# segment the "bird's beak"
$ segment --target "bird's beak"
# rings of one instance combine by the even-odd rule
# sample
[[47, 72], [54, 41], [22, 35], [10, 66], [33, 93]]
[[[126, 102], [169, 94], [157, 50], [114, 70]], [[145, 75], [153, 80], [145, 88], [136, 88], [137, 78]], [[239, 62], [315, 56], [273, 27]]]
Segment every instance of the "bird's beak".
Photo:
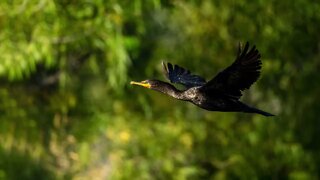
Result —
[[132, 81], [129, 83], [132, 85], [137, 85], [147, 88], [151, 88], [151, 85], [145, 81], [138, 82]]

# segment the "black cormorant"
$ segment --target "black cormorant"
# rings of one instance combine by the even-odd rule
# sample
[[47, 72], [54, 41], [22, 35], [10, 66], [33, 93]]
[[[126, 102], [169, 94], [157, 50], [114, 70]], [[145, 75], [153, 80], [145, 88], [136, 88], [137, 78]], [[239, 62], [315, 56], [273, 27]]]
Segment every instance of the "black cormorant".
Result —
[[163, 61], [162, 64], [166, 77], [170, 80], [171, 83], [178, 83], [183, 85], [187, 88], [184, 90], [179, 90], [169, 83], [157, 80], [147, 80], [140, 82], [136, 82], [132, 81], [130, 84], [138, 85], [161, 92], [177, 99], [191, 102], [196, 105], [204, 109], [211, 111], [236, 112], [257, 113], [266, 116], [275, 116], [271, 114], [247, 105], [239, 101], [243, 91], [250, 88], [250, 86], [259, 78], [261, 66], [262, 64], [260, 59], [261, 55], [254, 45], [249, 51], [249, 45], [248, 41], [243, 49], [239, 43], [238, 53], [234, 63], [218, 74], [208, 82], [203, 78], [197, 75], [191, 74], [189, 70], [183, 68], [177, 65], [173, 65], [169, 63], [165, 64]]

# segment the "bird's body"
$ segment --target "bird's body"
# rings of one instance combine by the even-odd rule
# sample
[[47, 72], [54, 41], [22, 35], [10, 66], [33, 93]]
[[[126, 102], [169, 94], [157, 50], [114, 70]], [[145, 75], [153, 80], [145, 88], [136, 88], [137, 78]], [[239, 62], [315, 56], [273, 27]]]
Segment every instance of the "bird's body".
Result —
[[190, 102], [202, 108], [211, 111], [256, 113], [268, 116], [274, 116], [271, 114], [249, 106], [238, 100], [242, 95], [241, 91], [250, 87], [258, 78], [260, 74], [261, 64], [259, 52], [254, 47], [248, 52], [249, 43], [247, 43], [243, 51], [240, 45], [238, 55], [234, 63], [209, 81], [207, 83], [202, 77], [191, 74], [188, 70], [176, 65], [172, 66], [169, 62], [167, 65], [163, 63], [163, 67], [167, 78], [173, 83], [179, 83], [185, 86], [187, 89], [183, 90], [179, 90], [169, 83], [157, 80], [148, 80], [140, 82], [131, 82], [131, 84], [139, 85], [148, 88], [164, 93], [176, 99]]

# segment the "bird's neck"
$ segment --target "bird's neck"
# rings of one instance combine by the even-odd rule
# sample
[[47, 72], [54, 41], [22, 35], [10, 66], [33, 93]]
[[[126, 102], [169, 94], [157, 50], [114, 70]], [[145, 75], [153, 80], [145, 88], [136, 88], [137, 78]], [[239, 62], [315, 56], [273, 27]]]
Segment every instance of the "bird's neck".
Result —
[[155, 90], [168, 95], [174, 98], [179, 99], [183, 99], [183, 96], [182, 91], [179, 90], [174, 87], [173, 85], [163, 82], [164, 83], [160, 85], [162, 86], [159, 86], [153, 89]]

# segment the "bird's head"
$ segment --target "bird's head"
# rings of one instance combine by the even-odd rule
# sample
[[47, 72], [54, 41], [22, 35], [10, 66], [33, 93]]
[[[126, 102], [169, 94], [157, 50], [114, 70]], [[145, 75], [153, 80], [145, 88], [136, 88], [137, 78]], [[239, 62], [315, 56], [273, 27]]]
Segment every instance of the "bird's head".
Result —
[[139, 82], [131, 81], [130, 84], [132, 85], [136, 85], [151, 89], [157, 89], [158, 86], [159, 88], [159, 85], [164, 84], [160, 82], [162, 81], [154, 80], [146, 80]]
[[130, 84], [135, 85], [141, 86], [146, 88], [161, 92], [170, 96], [177, 98], [179, 98], [178, 96], [181, 91], [177, 90], [174, 86], [168, 83], [158, 80], [146, 80], [139, 82], [131, 81]]

